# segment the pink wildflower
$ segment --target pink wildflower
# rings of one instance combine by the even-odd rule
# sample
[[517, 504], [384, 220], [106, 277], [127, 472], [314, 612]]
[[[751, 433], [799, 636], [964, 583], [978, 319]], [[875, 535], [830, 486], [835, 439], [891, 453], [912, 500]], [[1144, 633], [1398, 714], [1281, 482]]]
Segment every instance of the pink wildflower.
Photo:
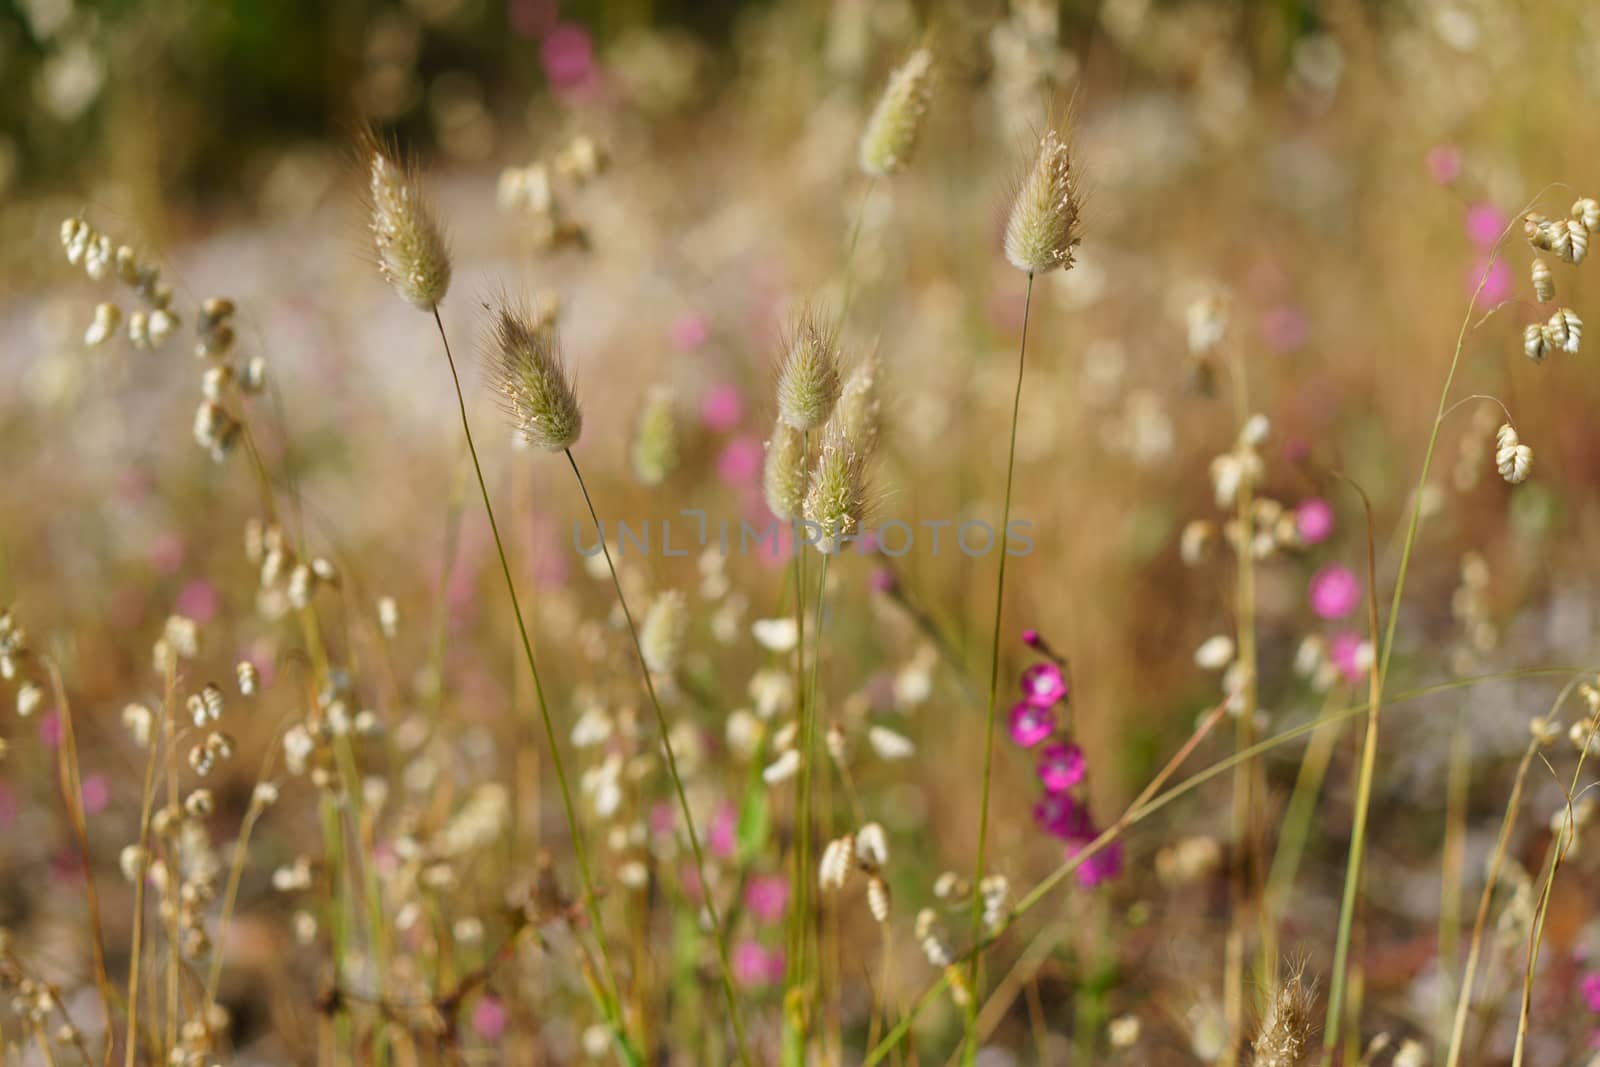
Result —
[[1362, 598], [1361, 583], [1352, 570], [1340, 564], [1329, 564], [1322, 568], [1312, 577], [1309, 588], [1309, 598], [1312, 609], [1320, 618], [1331, 620], [1346, 617], [1359, 606]]
[[1060, 668], [1052, 663], [1036, 663], [1024, 670], [1020, 681], [1026, 701], [1038, 707], [1051, 707], [1067, 695], [1067, 687]]
[[1037, 767], [1038, 776], [1047, 792], [1053, 794], [1064, 793], [1083, 780], [1086, 770], [1084, 755], [1080, 747], [1073, 743], [1056, 742], [1045, 746], [1041, 751]]
[[1013, 742], [1024, 748], [1031, 748], [1044, 740], [1054, 732], [1055, 724], [1054, 717], [1049, 707], [1040, 707], [1025, 701], [1013, 706], [1010, 717], [1010, 732]]
[[1296, 529], [1302, 541], [1308, 545], [1321, 543], [1331, 535], [1334, 524], [1334, 514], [1332, 508], [1327, 501], [1319, 497], [1313, 497], [1302, 501], [1295, 511], [1295, 519]]

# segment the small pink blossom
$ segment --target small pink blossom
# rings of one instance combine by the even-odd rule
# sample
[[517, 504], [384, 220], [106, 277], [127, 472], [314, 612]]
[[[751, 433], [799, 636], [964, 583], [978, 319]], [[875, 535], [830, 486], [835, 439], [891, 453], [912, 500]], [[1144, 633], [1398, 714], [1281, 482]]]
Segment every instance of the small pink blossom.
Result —
[[1469, 296], [1477, 292], [1481, 281], [1482, 287], [1479, 299], [1484, 306], [1498, 304], [1511, 295], [1513, 284], [1510, 265], [1503, 259], [1490, 260], [1486, 252], [1474, 263], [1466, 280], [1466, 290]]
[[1594, 1013], [1600, 1013], [1600, 972], [1591, 972], [1582, 978], [1580, 984], [1580, 991], [1588, 1010]]
[[1055, 726], [1054, 715], [1048, 707], [1042, 707], [1023, 701], [1014, 706], [1011, 712], [1009, 725], [1011, 737], [1014, 743], [1024, 748], [1031, 748], [1043, 741], [1053, 733]]
[[82, 780], [81, 796], [85, 812], [90, 815], [98, 814], [106, 808], [110, 799], [110, 789], [107, 777], [100, 773], [93, 773]]
[[1331, 535], [1334, 524], [1334, 514], [1332, 508], [1327, 501], [1319, 497], [1312, 497], [1301, 502], [1296, 509], [1295, 514], [1296, 529], [1301, 541], [1308, 545], [1319, 544]]
[[477, 1000], [472, 1013], [472, 1027], [486, 1041], [497, 1041], [503, 1036], [508, 1020], [508, 1013], [499, 998], [492, 995], [484, 995]]
[[677, 809], [671, 802], [662, 802], [656, 804], [650, 809], [648, 821], [651, 833], [655, 836], [669, 838], [676, 834], [677, 822]]
[[869, 587], [874, 591], [880, 593], [889, 593], [895, 588], [897, 581], [895, 573], [891, 568], [886, 566], [874, 569], [869, 576]]
[[732, 805], [724, 803], [718, 806], [713, 816], [708, 835], [709, 845], [713, 854], [720, 858], [726, 859], [734, 855], [737, 844], [737, 814]]
[[1071, 839], [1083, 836], [1089, 830], [1086, 810], [1070, 794], [1046, 794], [1033, 807], [1033, 819], [1038, 828], [1061, 839]]
[[674, 319], [668, 329], [669, 343], [674, 350], [682, 354], [689, 354], [701, 348], [709, 338], [710, 333], [709, 324], [705, 316], [697, 312], [685, 312]]
[[1067, 695], [1067, 687], [1060, 668], [1053, 663], [1042, 662], [1031, 665], [1023, 671], [1021, 678], [1021, 685], [1025, 698], [1029, 703], [1039, 707], [1051, 707]]
[[570, 89], [582, 86], [589, 82], [594, 73], [592, 41], [587, 31], [581, 27], [570, 23], [556, 25], [545, 37], [541, 45], [541, 54], [546, 74], [553, 86], [559, 89]]
[[1262, 318], [1261, 329], [1263, 340], [1269, 348], [1280, 354], [1289, 354], [1303, 347], [1309, 338], [1309, 324], [1305, 315], [1299, 308], [1291, 305], [1282, 305], [1266, 311]]
[[731, 963], [735, 979], [739, 985], [748, 989], [762, 988], [782, 980], [785, 962], [784, 954], [780, 949], [768, 950], [757, 941], [746, 939], [735, 946]]
[[1506, 227], [1508, 220], [1504, 213], [1497, 207], [1487, 202], [1479, 202], [1469, 206], [1466, 210], [1464, 222], [1467, 235], [1474, 245], [1481, 249], [1491, 248], [1497, 241]]
[[[1076, 879], [1083, 888], [1091, 889], [1118, 876], [1121, 872], [1123, 864], [1122, 846], [1120, 841], [1112, 841], [1106, 846], [1082, 862], [1075, 870]], [[1066, 850], [1069, 858], [1078, 854], [1082, 846], [1075, 843], [1069, 843]]]
[[701, 421], [707, 429], [718, 432], [727, 431], [737, 426], [743, 415], [743, 398], [739, 388], [730, 384], [721, 384], [709, 388], [701, 397], [700, 411]]
[[1352, 631], [1341, 631], [1330, 638], [1328, 647], [1329, 651], [1329, 660], [1336, 666], [1347, 681], [1356, 682], [1361, 679], [1366, 668], [1367, 664], [1363, 662], [1365, 642], [1361, 635]]
[[770, 924], [781, 921], [785, 913], [789, 896], [788, 879], [778, 874], [752, 877], [745, 891], [745, 904], [757, 921]]
[[204, 579], [197, 579], [184, 586], [177, 597], [175, 605], [176, 611], [200, 624], [210, 621], [217, 613], [220, 597], [215, 585]]
[[1358, 607], [1362, 598], [1361, 583], [1353, 571], [1341, 564], [1329, 564], [1322, 568], [1312, 577], [1309, 588], [1309, 597], [1312, 610], [1321, 618], [1328, 620], [1344, 618]]
[[1462, 166], [1462, 152], [1456, 145], [1440, 144], [1429, 149], [1425, 158], [1426, 167], [1431, 180], [1440, 186], [1448, 186], [1454, 183], [1460, 174]]
[[49, 748], [59, 747], [63, 740], [64, 734], [63, 724], [59, 713], [53, 710], [41, 716], [38, 729], [41, 742]]
[[764, 460], [764, 449], [760, 440], [753, 436], [740, 436], [729, 441], [718, 456], [717, 471], [719, 479], [725, 484], [735, 486], [753, 482], [760, 474]]
[[1045, 746], [1041, 751], [1037, 767], [1037, 772], [1041, 782], [1048, 793], [1057, 794], [1065, 792], [1083, 780], [1086, 771], [1084, 755], [1080, 747], [1073, 743], [1056, 742]]

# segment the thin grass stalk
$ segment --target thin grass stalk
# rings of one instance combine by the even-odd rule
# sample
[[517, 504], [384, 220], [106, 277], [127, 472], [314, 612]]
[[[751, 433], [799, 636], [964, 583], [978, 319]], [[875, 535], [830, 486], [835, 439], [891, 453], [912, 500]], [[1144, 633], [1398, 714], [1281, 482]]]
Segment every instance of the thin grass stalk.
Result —
[[[1407, 530], [1400, 558], [1381, 650], [1377, 652], [1373, 674], [1370, 740], [1374, 748], [1372, 762], [1375, 766], [1375, 725], [1393, 649], [1403, 591], [1420, 524], [1423, 497], [1444, 418], [1449, 408], [1450, 395], [1477, 303], [1487, 283], [1502, 246], [1515, 224], [1538, 202], [1536, 197], [1508, 223], [1488, 256], [1458, 332], [1458, 337], [1441, 391], [1413, 498]], [[1366, 806], [1370, 802], [1372, 769], [1364, 754], [1355, 821], [1361, 833], [1353, 833], [1347, 861], [1347, 872], [1335, 948], [1335, 963], [1330, 983], [1328, 1008], [1324, 1028], [1324, 1063], [1329, 1063], [1337, 1043], [1355, 902], [1356, 878], [1365, 845]]]
[[[134, 1067], [138, 1040], [139, 990], [143, 953], [143, 935], [145, 911], [144, 900], [147, 881], [146, 870], [149, 860], [151, 818], [154, 807], [156, 770], [163, 745], [161, 734], [151, 738], [141, 795], [140, 827], [138, 844], [144, 861], [134, 886], [134, 908], [130, 947], [127, 1030], [125, 1040], [125, 1067]], [[164, 673], [163, 714], [170, 714], [175, 698], [176, 681], [173, 666], [169, 663]], [[108, 1053], [113, 1042], [108, 1033]]]
[[655, 714], [669, 773], [685, 823], [719, 962], [722, 983], [739, 1060], [748, 1067], [752, 1064], [741, 1017], [724, 930], [718, 914], [701, 844], [671, 741], [669, 724], [661, 705], [642, 648], [634, 618], [628, 605], [593, 502], [571, 449], [567, 448], [565, 452], [595, 527], [602, 550], [632, 641], [645, 686]]
[[[1245, 945], [1251, 897], [1252, 854], [1256, 844], [1253, 793], [1255, 765], [1241, 763], [1234, 774], [1230, 827], [1235, 850], [1230, 878], [1231, 914], [1225, 950], [1224, 1007], [1228, 1039], [1222, 1062], [1224, 1067], [1235, 1065], [1245, 1038]], [[1257, 695], [1256, 610], [1254, 548], [1249, 536], [1253, 521], [1253, 481], [1248, 477], [1242, 479], [1236, 496], [1236, 519], [1241, 533], [1236, 551], [1236, 636], [1239, 662], [1244, 673], [1243, 704], [1236, 718], [1236, 750], [1247, 750], [1254, 742]], [[1241, 428], [1250, 417], [1247, 380], [1242, 353], [1236, 350], [1232, 368], [1236, 417]]]
[[1442, 1058], [1446, 1051], [1454, 997], [1450, 987], [1458, 968], [1459, 960], [1465, 868], [1465, 840], [1467, 831], [1471, 749], [1464, 708], [1457, 710], [1452, 727], [1451, 748], [1448, 769], [1445, 829], [1441, 863], [1441, 902], [1438, 938], [1441, 976], [1445, 984], [1441, 1003], [1435, 1055]]
[[[1226, 709], [1225, 703], [1214, 707], [1165, 768], [1156, 776], [1119, 820], [1061, 864], [1023, 897], [998, 930], [963, 953], [954, 963], [959, 964], [986, 950], [1086, 861], [1104, 850], [1126, 831], [1244, 761], [1251, 760], [1331, 723], [1344, 722], [1369, 712], [1365, 703], [1331, 713], [1256, 743], [1250, 749], [1227, 756], [1163, 792], [1159, 789], [1211, 730]], [[1491, 682], [1554, 675], [1567, 677], [1597, 673], [1593, 667], [1547, 666], [1492, 673], [1441, 683], [1395, 694], [1390, 703], [1398, 704]], [[904, 1038], [920, 1013], [951, 984], [950, 968], [941, 977], [921, 993], [898, 1025], [869, 1054], [862, 1067], [880, 1063]]]
[[[984, 758], [981, 782], [980, 818], [975, 871], [972, 884], [979, 885], [985, 874], [996, 721], [1004, 584], [1007, 560], [1009, 517], [1013, 492], [1016, 444], [1025, 361], [1026, 342], [1034, 275], [1030, 271], [1027, 281], [1014, 395], [1000, 541], [1000, 556], [997, 576], [989, 684], [985, 722]], [[977, 1049], [977, 1016], [975, 1006], [968, 1009], [965, 1025], [964, 1061], [969, 1062], [975, 1058]], [[982, 929], [982, 894], [973, 894], [970, 926], [974, 942], [979, 939]], [[980, 957], [974, 954], [971, 964], [970, 980], [974, 1006], [979, 992]]]
[[[1344, 885], [1339, 936], [1336, 944], [1330, 1007], [1325, 1026], [1323, 1063], [1331, 1063], [1343, 1023], [1339, 1009], [1342, 1005], [1356, 903], [1362, 876], [1366, 833], [1378, 748], [1379, 721], [1382, 701], [1382, 672], [1375, 657], [1369, 669], [1369, 692], [1367, 724], [1362, 750], [1351, 844]], [[1378, 630], [1375, 535], [1371, 501], [1358, 484], [1342, 475], [1337, 475], [1360, 495], [1366, 514], [1368, 569], [1367, 594], [1369, 637], [1376, 644]]]
[[1563, 830], [1557, 833], [1552, 844], [1552, 856], [1536, 910], [1528, 947], [1521, 995], [1519, 1020], [1515, 1040], [1512, 1067], [1522, 1067], [1530, 1018], [1535, 971], [1555, 880], [1564, 860], [1573, 847], [1580, 829], [1573, 807], [1573, 799], [1577, 794], [1585, 761], [1600, 725], [1600, 709], [1590, 717], [1570, 786], [1566, 790], [1566, 819]]
[[[1342, 722], [1334, 721], [1319, 727], [1313, 734], [1301, 761], [1289, 802], [1283, 816], [1278, 843], [1268, 874], [1264, 902], [1264, 934], [1273, 957], [1277, 956], [1277, 930], [1292, 892], [1317, 802], [1338, 740], [1342, 733]], [[1321, 713], [1326, 715], [1333, 710], [1334, 690], [1330, 692]]]
[[100, 998], [108, 1042], [106, 1054], [108, 1062], [111, 1055], [109, 1040], [112, 1034], [113, 993], [106, 961], [104, 934], [96, 879], [94, 874], [83, 802], [83, 787], [73, 717], [60, 669], [52, 657], [41, 657], [50, 679], [62, 727], [61, 743], [58, 749], [58, 780], [74, 838], [81, 854], [94, 976]]
[[[823, 554], [817, 589], [813, 631], [814, 636], [809, 681], [805, 689], [801, 734], [801, 761], [799, 795], [800, 804], [797, 816], [798, 850], [801, 858], [799, 885], [803, 894], [796, 908], [798, 915], [800, 966], [796, 973], [795, 988], [808, 999], [811, 931], [810, 901], [811, 885], [810, 841], [812, 833], [812, 787], [816, 748], [815, 744], [818, 673], [821, 655], [821, 636], [827, 575], [831, 554]], [[799, 1037], [802, 1049], [805, 1036], [803, 1031]], [[805, 546], [797, 546], [798, 552]]]
[[642, 1064], [641, 1055], [630, 1039], [620, 1009], [621, 999], [601, 921], [593, 879], [555, 729], [516, 592], [515, 585], [471, 431], [458, 372], [439, 311], [435, 308], [433, 313], [452, 377], [465, 439], [492, 533], [525, 658], [534, 682], [537, 703], [558, 783], [580, 877], [584, 906], [597, 943], [602, 974], [601, 1006], [619, 1060], [634, 1067]]
[[[791, 1048], [802, 1042], [806, 1025], [803, 987], [806, 917], [809, 913], [809, 834], [803, 831], [800, 816], [803, 800], [804, 779], [796, 775], [794, 803], [796, 838], [792, 846], [791, 896], [793, 900], [786, 931], [787, 950], [782, 1047], [786, 1056]], [[792, 546], [794, 554], [790, 569], [794, 579], [794, 614], [797, 638], [794, 662], [794, 688], [797, 720], [804, 726], [807, 702], [805, 683], [805, 553], [797, 535]], [[802, 450], [809, 468], [809, 430], [802, 434]]]

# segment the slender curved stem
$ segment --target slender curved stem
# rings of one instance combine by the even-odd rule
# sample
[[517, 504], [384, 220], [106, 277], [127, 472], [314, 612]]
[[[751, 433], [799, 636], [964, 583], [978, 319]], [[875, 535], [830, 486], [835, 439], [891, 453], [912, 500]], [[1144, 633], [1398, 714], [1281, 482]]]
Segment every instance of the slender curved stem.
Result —
[[670, 736], [670, 728], [657, 694], [649, 668], [645, 660], [636, 624], [627, 602], [595, 508], [575, 458], [569, 447], [565, 452], [595, 527], [608, 568], [632, 641], [647, 693], [655, 713], [670, 777], [673, 783], [689, 839], [718, 957], [724, 993], [740, 1061], [750, 1067], [751, 1061], [739, 1008], [725, 935], [717, 910], [707, 872], [702, 845], [694, 821]]
[[433, 314], [446, 355], [455, 388], [463, 431], [497, 551], [526, 661], [534, 682], [536, 696], [553, 766], [558, 782], [580, 876], [584, 906], [597, 942], [605, 987], [602, 1002], [619, 1060], [631, 1065], [642, 1064], [642, 1058], [628, 1037], [620, 1009], [620, 996], [600, 919], [597, 895], [552, 717], [549, 710], [526, 625], [521, 612], [514, 581], [472, 435], [458, 372], [439, 313], [436, 307]]
[[[1000, 548], [991, 651], [991, 666], [985, 723], [985, 738], [976, 864], [973, 885], [981, 884], [987, 858], [988, 827], [992, 778], [1003, 601], [1008, 542], [1007, 537], [1014, 480], [1017, 428], [1024, 371], [1027, 331], [1034, 277], [1030, 271], [1028, 276], [1015, 385], [1000, 540]], [[969, 1062], [976, 1054], [977, 1020], [975, 1011], [968, 1011], [965, 1027], [965, 1057]], [[976, 941], [982, 931], [982, 894], [974, 894], [971, 915], [972, 937]], [[977, 993], [980, 957], [974, 955], [971, 966], [971, 981], [975, 998]]]

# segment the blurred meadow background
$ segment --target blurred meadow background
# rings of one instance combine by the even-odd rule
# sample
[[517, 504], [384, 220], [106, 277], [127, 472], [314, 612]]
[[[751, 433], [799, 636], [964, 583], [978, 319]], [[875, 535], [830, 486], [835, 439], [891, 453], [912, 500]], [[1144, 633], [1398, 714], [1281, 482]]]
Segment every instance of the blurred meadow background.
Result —
[[[1303, 1064], [1584, 1066], [1600, 1047], [1600, 844], [1590, 826], [1600, 688], [1600, 379], [1582, 321], [1600, 311], [1586, 251], [1600, 208], [1600, 8], [1585, 0], [333, 0], [0, 0], [0, 1000], [0, 1059], [9, 1064]], [[859, 538], [828, 555], [775, 530], [785, 441], [817, 513]], [[543, 441], [539, 391], [556, 338], [583, 412], [581, 434]], [[412, 211], [448, 234], [447, 286], [396, 278]], [[794, 389], [810, 358], [835, 375], [814, 425], [795, 421]], [[1034, 195], [1058, 233], [1036, 270], [1013, 240]]]

